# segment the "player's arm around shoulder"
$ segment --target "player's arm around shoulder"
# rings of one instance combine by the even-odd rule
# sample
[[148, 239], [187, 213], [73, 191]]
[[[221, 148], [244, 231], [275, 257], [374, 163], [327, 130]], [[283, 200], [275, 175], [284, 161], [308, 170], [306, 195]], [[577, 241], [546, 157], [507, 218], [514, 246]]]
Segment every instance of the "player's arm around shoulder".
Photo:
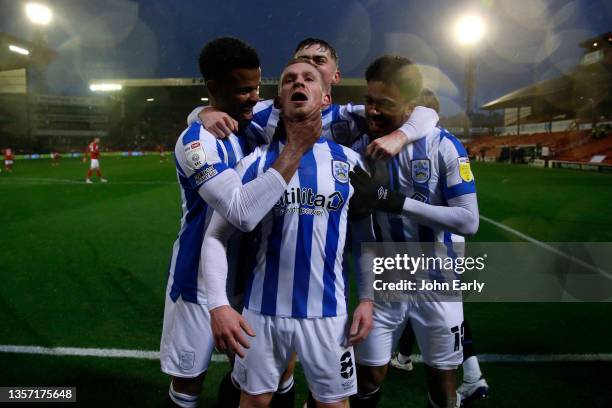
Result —
[[438, 114], [433, 109], [421, 106], [416, 106], [404, 124], [398, 129], [385, 136], [376, 139], [370, 143], [366, 150], [366, 154], [374, 159], [383, 160], [387, 160], [399, 154], [406, 145], [414, 142], [424, 137], [428, 134], [433, 131], [439, 120]]
[[[188, 126], [197, 123], [203, 125], [205, 129], [212, 133], [216, 137], [222, 139], [227, 137], [233, 132], [238, 132], [238, 122], [226, 113], [212, 106], [198, 106], [188, 115], [187, 122]], [[264, 120], [262, 113], [273, 104], [273, 100], [259, 101], [253, 109], [253, 120], [264, 129], [266, 123], [259, 123]]]

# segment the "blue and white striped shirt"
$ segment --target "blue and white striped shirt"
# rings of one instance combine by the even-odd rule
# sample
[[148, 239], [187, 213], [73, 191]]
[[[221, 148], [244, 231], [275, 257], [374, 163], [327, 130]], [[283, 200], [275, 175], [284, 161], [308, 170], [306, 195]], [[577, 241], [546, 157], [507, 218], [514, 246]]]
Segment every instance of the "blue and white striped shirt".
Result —
[[185, 130], [178, 139], [175, 148], [175, 158], [178, 180], [180, 188], [182, 212], [180, 231], [174, 244], [169, 269], [169, 294], [174, 302], [180, 297], [185, 301], [206, 304], [206, 298], [203, 283], [200, 259], [201, 247], [205, 230], [208, 226], [213, 211], [198, 192], [206, 182], [227, 169], [234, 168], [241, 159], [251, 151], [244, 136], [231, 134], [227, 139], [219, 140], [200, 125], [195, 122]]
[[[299, 318], [327, 317], [347, 314], [345, 290], [347, 284], [342, 265], [347, 226], [348, 203], [354, 191], [349, 182], [349, 172], [361, 160], [358, 154], [329, 140], [322, 137], [302, 158], [298, 169], [281, 198], [271, 212], [266, 215], [256, 230], [257, 255], [246, 284], [244, 307], [268, 315]], [[267, 170], [275, 160], [284, 144], [277, 139], [269, 145], [258, 148], [239, 163], [237, 170], [243, 177], [243, 183], [250, 181]]]
[[[450, 199], [466, 194], [476, 192], [475, 182], [470, 167], [466, 150], [456, 137], [443, 128], [436, 128], [423, 138], [406, 146], [398, 155], [384, 164], [388, 179], [387, 184], [391, 191], [399, 191], [406, 196], [425, 203], [441, 206], [447, 206]], [[452, 252], [452, 242], [465, 242], [464, 237], [444, 230], [423, 225], [405, 216], [381, 212], [375, 212], [375, 229], [377, 240], [387, 242], [434, 242], [445, 243], [449, 251]], [[376, 171], [378, 176], [380, 163], [379, 161]], [[457, 253], [447, 255], [462, 256]]]

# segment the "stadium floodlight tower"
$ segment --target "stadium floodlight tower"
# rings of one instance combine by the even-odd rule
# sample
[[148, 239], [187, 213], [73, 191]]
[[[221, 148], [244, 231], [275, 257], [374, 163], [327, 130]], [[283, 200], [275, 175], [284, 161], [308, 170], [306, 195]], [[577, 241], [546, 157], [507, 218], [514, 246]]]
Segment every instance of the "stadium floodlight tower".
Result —
[[26, 15], [33, 26], [34, 31], [33, 34], [33, 41], [41, 46], [47, 46], [47, 40], [45, 30], [46, 26], [50, 24], [53, 19], [53, 12], [49, 7], [41, 3], [27, 3], [25, 6], [25, 11]]
[[43, 26], [47, 26], [51, 22], [53, 18], [53, 14], [50, 8], [43, 4], [39, 3], [27, 3], [25, 6], [25, 10], [26, 14], [29, 19], [33, 24]]
[[464, 137], [470, 137], [470, 123], [474, 108], [475, 78], [475, 47], [481, 40], [485, 33], [485, 24], [483, 18], [475, 14], [462, 16], [455, 24], [455, 37], [457, 42], [464, 47], [466, 55], [466, 63], [464, 84], [465, 90], [465, 108], [466, 120], [464, 124]]

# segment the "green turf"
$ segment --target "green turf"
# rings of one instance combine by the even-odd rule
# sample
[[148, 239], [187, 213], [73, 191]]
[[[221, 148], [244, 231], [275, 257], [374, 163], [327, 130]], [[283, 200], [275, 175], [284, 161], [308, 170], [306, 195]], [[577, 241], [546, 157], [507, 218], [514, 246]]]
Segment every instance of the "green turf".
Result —
[[[17, 161], [13, 174], [0, 173], [0, 271], [3, 283], [0, 288], [0, 344], [111, 348], [158, 349], [167, 269], [172, 243], [179, 229], [179, 196], [172, 159], [161, 165], [155, 156], [132, 158], [102, 158], [103, 171], [110, 183], [87, 185], [82, 182], [88, 166], [75, 159], [64, 159], [59, 167], [51, 167], [49, 161]], [[612, 175], [478, 163], [474, 165], [481, 213], [542, 241], [612, 241]], [[472, 323], [479, 351], [494, 353], [566, 353], [611, 352], [610, 304], [466, 304], [466, 314]], [[48, 357], [0, 354], [0, 385], [53, 384], [78, 384], [84, 402], [118, 406], [155, 405], [166, 393], [166, 381], [156, 362], [119, 359]], [[610, 393], [600, 378], [610, 365], [592, 364], [537, 364], [521, 365], [485, 364], [486, 373], [495, 390], [495, 397], [480, 406], [611, 406]], [[419, 369], [408, 377], [393, 372], [386, 387], [385, 406], [423, 406], [424, 383]], [[515, 236], [483, 221], [478, 234], [472, 239], [486, 242], [518, 240]], [[208, 386], [213, 390], [225, 366], [217, 364], [211, 370]], [[207, 391], [204, 398], [212, 398], [213, 391]]]
[[[472, 166], [476, 181], [480, 213], [539, 240], [547, 242], [612, 242], [612, 214], [610, 203], [612, 203], [612, 174], [603, 174], [590, 172], [530, 167], [526, 166], [511, 166], [504, 164], [486, 164], [477, 162]], [[481, 241], [504, 241], [521, 239], [482, 221], [479, 231], [474, 239]]]
[[[15, 386], [72, 386], [77, 388], [77, 406], [164, 407], [168, 387], [167, 379], [159, 371], [157, 362], [149, 360], [85, 358], [81, 357], [57, 357], [9, 354], [0, 356], [4, 367], [12, 369], [0, 371], [0, 384]], [[612, 364], [595, 363], [547, 364], [485, 364], [481, 365], [493, 390], [489, 399], [477, 402], [472, 406], [483, 408], [545, 407], [566, 408], [586, 407], [593, 408], [606, 408], [612, 406], [612, 388], [606, 375], [612, 368]], [[423, 366], [416, 363], [414, 371], [409, 373], [390, 368], [384, 387], [381, 408], [423, 408], [426, 402]], [[212, 365], [207, 375], [201, 398], [202, 406], [213, 406], [219, 381], [230, 367], [226, 362]], [[305, 379], [299, 365], [296, 371], [296, 406], [306, 398]]]

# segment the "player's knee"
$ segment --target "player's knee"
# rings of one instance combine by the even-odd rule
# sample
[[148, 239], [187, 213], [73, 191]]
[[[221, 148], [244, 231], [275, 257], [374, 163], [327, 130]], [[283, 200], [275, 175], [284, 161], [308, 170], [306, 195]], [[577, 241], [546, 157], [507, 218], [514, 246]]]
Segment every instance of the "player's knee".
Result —
[[344, 400], [331, 403], [327, 403], [316, 401], [316, 407], [319, 408], [344, 408], [348, 407], [348, 399], [344, 399]]
[[193, 378], [183, 378], [173, 377], [172, 381], [169, 388], [169, 397], [168, 406], [186, 408], [194, 408], [198, 406], [199, 394], [200, 393], [203, 379], [203, 375]]
[[267, 393], [256, 395], [252, 395], [242, 391], [240, 401], [240, 408], [266, 408], [270, 405], [273, 395], [272, 393]]
[[358, 388], [360, 392], [366, 393], [370, 393], [377, 390], [383, 382], [386, 374], [386, 366], [365, 366], [357, 364], [357, 368]]
[[206, 372], [204, 372], [196, 377], [188, 378], [172, 377], [172, 381], [171, 385], [174, 390], [179, 393], [191, 395], [199, 395], [202, 389], [203, 382]]

